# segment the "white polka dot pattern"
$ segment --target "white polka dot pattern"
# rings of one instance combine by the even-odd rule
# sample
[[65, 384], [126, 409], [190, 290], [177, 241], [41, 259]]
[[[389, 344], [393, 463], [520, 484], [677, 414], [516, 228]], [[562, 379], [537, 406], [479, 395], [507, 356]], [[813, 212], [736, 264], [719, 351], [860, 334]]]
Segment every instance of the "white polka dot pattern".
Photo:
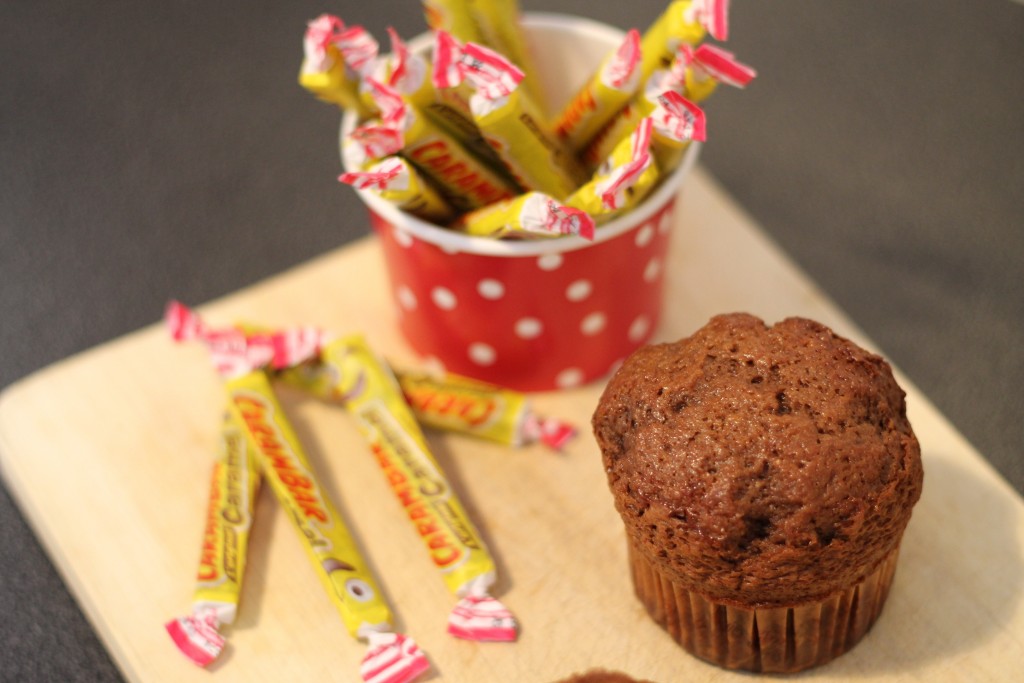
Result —
[[548, 271], [552, 271], [557, 269], [563, 264], [563, 258], [561, 254], [544, 254], [537, 259], [537, 265], [541, 270]]
[[530, 317], [525, 317], [516, 321], [514, 328], [515, 334], [522, 339], [533, 339], [541, 335], [543, 328], [542, 322], [536, 318]]
[[386, 248], [399, 323], [412, 347], [426, 358], [424, 368], [436, 372], [444, 370], [527, 391], [574, 388], [615, 371], [626, 356], [649, 337], [659, 318], [660, 295], [667, 268], [664, 251], [673, 222], [671, 210], [656, 212], [642, 225], [580, 250], [509, 258], [447, 248], [422, 236], [397, 229], [378, 231]]
[[602, 312], [594, 312], [584, 317], [580, 325], [580, 329], [582, 333], [588, 336], [593, 336], [599, 333], [606, 327], [607, 321], [606, 315]]
[[647, 264], [643, 273], [643, 278], [645, 282], [652, 283], [657, 279], [661, 272], [661, 261], [657, 258], [652, 258]]
[[407, 232], [396, 227], [393, 231], [395, 242], [406, 249], [412, 246], [414, 240]]
[[582, 370], [574, 367], [570, 367], [560, 372], [556, 375], [555, 382], [559, 388], [572, 388], [580, 385], [584, 378], [584, 374]]
[[431, 299], [438, 308], [449, 311], [455, 309], [458, 303], [455, 294], [449, 289], [444, 287], [438, 286], [431, 291]]
[[478, 293], [484, 298], [490, 300], [497, 300], [502, 298], [505, 294], [505, 287], [503, 283], [494, 279], [484, 279], [479, 281], [477, 288]]
[[650, 320], [645, 316], [641, 315], [634, 319], [628, 330], [628, 338], [633, 342], [639, 342], [645, 337], [650, 328]]
[[635, 242], [636, 246], [641, 247], [641, 248], [646, 246], [650, 243], [654, 236], [654, 229], [652, 225], [647, 223], [636, 232]]
[[468, 352], [469, 358], [476, 364], [482, 366], [489, 366], [494, 364], [497, 359], [497, 354], [494, 348], [488, 344], [481, 342], [476, 342], [469, 345]]
[[593, 290], [593, 285], [589, 280], [581, 279], [573, 282], [566, 288], [566, 297], [569, 301], [578, 302], [585, 300], [590, 296]]
[[416, 310], [417, 305], [417, 298], [413, 292], [406, 286], [403, 285], [398, 287], [396, 294], [400, 307], [408, 311]]

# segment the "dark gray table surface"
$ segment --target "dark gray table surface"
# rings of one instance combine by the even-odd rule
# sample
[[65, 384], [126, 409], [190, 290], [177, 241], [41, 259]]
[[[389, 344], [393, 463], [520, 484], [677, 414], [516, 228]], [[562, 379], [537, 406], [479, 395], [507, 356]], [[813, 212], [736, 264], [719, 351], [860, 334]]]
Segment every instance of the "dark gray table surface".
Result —
[[[336, 110], [311, 100], [296, 84], [305, 21], [326, 10], [382, 35], [389, 23], [407, 38], [424, 30], [417, 1], [377, 0], [368, 3], [107, 1], [102, 3], [8, 0], [0, 10], [0, 387], [65, 357], [158, 320], [168, 297], [196, 304], [224, 295], [367, 233], [364, 211], [350, 189], [337, 185]], [[730, 49], [761, 72], [746, 92], [723, 91], [707, 104], [709, 139], [701, 160], [747, 210], [909, 376], [1019, 492], [1024, 490], [1024, 391], [1024, 268], [1024, 6], [1008, 1], [905, 0], [851, 3], [733, 0]], [[119, 681], [121, 677], [4, 488], [0, 496], [0, 681]], [[645, 28], [664, 7], [664, 0], [529, 0], [523, 8], [588, 15], [623, 28]]]

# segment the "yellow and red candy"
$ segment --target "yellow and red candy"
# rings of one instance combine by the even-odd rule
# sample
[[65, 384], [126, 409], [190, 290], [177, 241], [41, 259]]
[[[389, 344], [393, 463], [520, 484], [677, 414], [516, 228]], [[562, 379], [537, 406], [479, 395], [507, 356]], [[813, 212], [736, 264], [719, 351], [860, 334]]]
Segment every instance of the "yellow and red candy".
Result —
[[374, 192], [407, 213], [435, 223], [447, 223], [454, 215], [454, 210], [439, 192], [431, 185], [402, 157], [392, 156], [368, 167], [365, 171], [347, 172], [339, 176], [339, 181], [361, 189]]
[[[515, 448], [539, 442], [557, 451], [562, 448], [578, 433], [574, 427], [559, 419], [538, 415], [533, 409], [527, 396], [520, 392], [449, 373], [443, 375], [391, 368], [406, 400], [420, 426], [484, 439]], [[280, 370], [277, 375], [285, 383], [324, 399], [340, 400], [337, 390], [339, 383], [336, 368], [319, 362], [320, 346], [324, 343], [323, 335], [311, 328], [291, 328], [267, 334], [268, 342], [275, 350], [273, 365]]]
[[328, 343], [321, 349], [321, 362], [332, 369], [338, 379], [335, 394], [341, 397], [343, 406], [354, 416], [398, 501], [423, 541], [429, 556], [450, 590], [460, 599], [449, 619], [449, 632], [461, 638], [480, 640], [511, 641], [518, 635], [515, 620], [505, 607], [488, 593], [495, 579], [497, 566], [433, 455], [390, 369], [374, 354], [361, 336], [352, 335]]
[[583, 170], [543, 119], [536, 105], [520, 87], [524, 74], [510, 61], [493, 50], [473, 43], [465, 43], [458, 52], [455, 71], [476, 91], [469, 101], [473, 116], [485, 139], [497, 153], [509, 173], [523, 189], [539, 191], [561, 201], [587, 179]]
[[642, 78], [645, 82], [655, 71], [666, 68], [673, 60], [680, 45], [696, 45], [708, 34], [720, 41], [726, 40], [728, 36], [728, 0], [673, 0], [663, 12], [644, 33], [641, 41], [642, 61]]
[[248, 442], [235, 419], [228, 413], [221, 430], [219, 456], [213, 468], [204, 530], [191, 614], [166, 622], [165, 628], [181, 652], [196, 665], [205, 667], [217, 659], [226, 641], [219, 631], [219, 626], [235, 622], [247, 558], [249, 536], [259, 484], [259, 472]]
[[651, 141], [652, 153], [659, 168], [668, 173], [677, 166], [689, 144], [693, 141], [704, 141], [706, 137], [706, 122], [703, 110], [673, 90], [667, 90], [656, 97], [657, 106], [650, 116], [653, 123]]
[[660, 176], [660, 172], [650, 153], [653, 119], [646, 118], [641, 120], [636, 129], [629, 137], [618, 144], [605, 162], [598, 169], [591, 180], [576, 191], [566, 201], [567, 205], [586, 211], [597, 222], [607, 221], [639, 203], [650, 193]]
[[448, 374], [440, 378], [427, 373], [396, 371], [395, 375], [406, 400], [420, 424], [437, 429], [468, 435], [515, 447], [538, 441], [555, 450], [563, 448], [576, 434], [575, 428], [561, 420], [539, 416], [533, 411], [525, 394], [460, 376]]
[[565, 235], [576, 235], [588, 240], [594, 240], [595, 224], [593, 219], [586, 211], [562, 203], [543, 193], [534, 191], [525, 193], [462, 215], [451, 227], [473, 236], [500, 237], [530, 236], [535, 237], [559, 237]]
[[587, 81], [553, 120], [552, 125], [557, 135], [564, 140], [572, 151], [579, 151], [627, 104], [641, 83], [640, 35], [635, 29], [629, 31], [620, 45], [606, 57], [594, 75]]
[[195, 339], [206, 344], [225, 383], [230, 416], [240, 425], [253, 448], [265, 478], [300, 536], [312, 565], [351, 635], [367, 641], [370, 647], [363, 660], [361, 674], [366, 683], [412, 681], [429, 668], [429, 662], [412, 640], [394, 631], [392, 614], [374, 577], [347, 527], [322, 488], [295, 433], [274, 394], [266, 368], [275, 358], [275, 349], [268, 337], [249, 337], [239, 327], [218, 331], [209, 329], [193, 312], [177, 302], [171, 302], [165, 316], [173, 338], [179, 341]]
[[452, 205], [459, 211], [474, 209], [512, 196], [519, 190], [474, 155], [470, 153], [446, 132], [426, 119], [416, 108], [406, 103], [394, 89], [367, 77], [366, 81], [381, 112], [381, 121], [358, 127], [352, 134], [358, 139], [368, 135], [378, 140], [386, 140], [391, 146], [378, 149], [389, 154], [400, 153], [433, 181]]
[[693, 102], [701, 102], [713, 93], [720, 82], [738, 88], [743, 88], [751, 82], [756, 75], [756, 71], [749, 66], [738, 61], [733, 53], [711, 44], [700, 44], [693, 52], [685, 77], [685, 96]]
[[371, 117], [375, 112], [364, 102], [359, 93], [360, 76], [347, 66], [338, 47], [339, 36], [345, 31], [344, 23], [336, 16], [324, 14], [309, 22], [303, 40], [304, 56], [299, 75], [299, 84], [321, 100], [333, 103], [343, 108], [354, 110], [359, 118]]

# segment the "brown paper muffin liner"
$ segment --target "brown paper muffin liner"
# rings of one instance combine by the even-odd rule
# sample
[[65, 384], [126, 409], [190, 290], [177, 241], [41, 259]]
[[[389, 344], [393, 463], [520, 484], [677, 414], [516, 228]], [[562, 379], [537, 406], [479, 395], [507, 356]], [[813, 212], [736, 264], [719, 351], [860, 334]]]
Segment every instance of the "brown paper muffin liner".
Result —
[[885, 557], [875, 570], [858, 583], [823, 600], [787, 607], [768, 608], [740, 607], [715, 601], [678, 585], [664, 575], [640, 552], [630, 545], [629, 555], [635, 592], [653, 619], [665, 628], [680, 645], [694, 655], [721, 667], [759, 672], [791, 673], [823, 664], [851, 649], [867, 632], [880, 614], [889, 591], [897, 563], [898, 547]]

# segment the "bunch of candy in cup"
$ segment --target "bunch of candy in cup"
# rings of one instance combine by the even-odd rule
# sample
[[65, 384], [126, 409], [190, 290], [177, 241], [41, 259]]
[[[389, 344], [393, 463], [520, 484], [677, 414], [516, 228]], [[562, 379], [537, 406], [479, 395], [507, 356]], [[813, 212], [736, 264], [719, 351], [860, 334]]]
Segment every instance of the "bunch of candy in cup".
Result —
[[643, 34], [632, 28], [560, 111], [545, 117], [537, 73], [522, 33], [516, 1], [468, 3], [451, 0], [423, 0], [433, 45], [430, 56], [413, 53], [390, 27], [391, 53], [381, 55], [378, 42], [362, 26], [346, 26], [340, 18], [325, 14], [310, 22], [304, 37], [304, 57], [298, 81], [319, 98], [353, 112], [360, 123], [342, 139], [346, 171], [340, 181], [376, 193], [410, 215], [471, 235], [501, 238], [555, 237], [569, 234], [592, 239], [598, 226], [638, 205], [678, 165], [690, 143], [706, 139], [705, 114], [697, 104], [712, 94], [720, 83], [743, 88], [756, 73], [719, 46], [701, 42], [708, 34], [719, 41], [728, 38], [727, 0], [674, 0]]
[[522, 394], [450, 375], [441, 379], [423, 374], [394, 371], [374, 354], [360, 334], [336, 337], [311, 328], [271, 331], [244, 324], [214, 330], [183, 304], [171, 302], [165, 317], [173, 339], [204, 343], [226, 388], [226, 404], [218, 455], [211, 478], [204, 533], [191, 613], [168, 622], [165, 627], [182, 654], [203, 668], [217, 659], [226, 644], [219, 627], [234, 622], [239, 604], [257, 493], [261, 481], [266, 481], [295, 528], [320, 579], [351, 636], [369, 643], [361, 668], [361, 678], [368, 683], [402, 683], [413, 680], [431, 668], [426, 657], [410, 636], [394, 631], [392, 611], [342, 517], [322, 487], [274, 392], [273, 383], [278, 381], [340, 404], [355, 418], [391, 488], [420, 537], [433, 564], [457, 600], [447, 620], [448, 633], [465, 640], [507, 642], [517, 639], [518, 628], [513, 614], [489, 592], [496, 578], [496, 564], [427, 444], [420, 424], [516, 446], [539, 441], [557, 450], [575, 435], [575, 429], [557, 419], [537, 417]]

